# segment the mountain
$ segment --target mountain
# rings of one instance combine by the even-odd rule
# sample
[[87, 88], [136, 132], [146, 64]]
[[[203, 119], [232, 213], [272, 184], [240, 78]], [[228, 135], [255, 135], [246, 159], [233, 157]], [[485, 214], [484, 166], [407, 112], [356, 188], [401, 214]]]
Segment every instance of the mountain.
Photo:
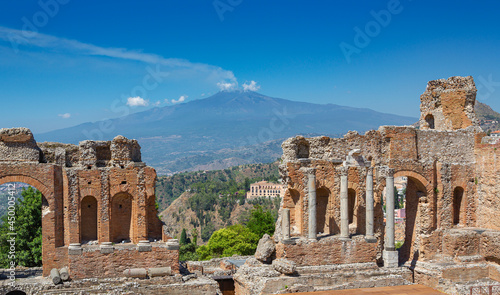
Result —
[[169, 174], [177, 172], [209, 168], [216, 169], [242, 164], [274, 161], [281, 153], [280, 144], [283, 139], [299, 134], [306, 135], [324, 135], [338, 137], [350, 130], [364, 131], [377, 128], [381, 125], [410, 125], [418, 119], [377, 112], [363, 108], [355, 108], [331, 104], [316, 104], [269, 97], [252, 91], [234, 91], [232, 92], [220, 92], [210, 97], [172, 106], [160, 107], [133, 114], [106, 122], [87, 123], [72, 127], [35, 135], [38, 141], [51, 141], [74, 143], [87, 139], [102, 140], [109, 140], [118, 134], [138, 140], [142, 148], [143, 160], [157, 169], [160, 174]]
[[486, 104], [476, 101], [475, 108], [476, 117], [479, 121], [482, 128], [485, 132], [499, 130], [500, 128], [500, 113], [494, 111], [491, 107]]

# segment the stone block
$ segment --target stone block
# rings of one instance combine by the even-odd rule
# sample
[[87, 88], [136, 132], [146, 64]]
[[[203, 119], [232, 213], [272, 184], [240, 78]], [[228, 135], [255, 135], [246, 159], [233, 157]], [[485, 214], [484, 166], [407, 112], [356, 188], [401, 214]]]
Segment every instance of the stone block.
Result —
[[275, 244], [273, 240], [268, 234], [264, 234], [264, 235], [259, 241], [256, 252], [255, 253], [255, 258], [260, 261], [264, 262], [268, 262], [272, 255], [275, 251]]
[[113, 243], [109, 242], [102, 242], [100, 246], [100, 253], [103, 254], [107, 254], [112, 253], [114, 252], [114, 248]]
[[393, 268], [398, 267], [399, 254], [398, 251], [388, 251], [384, 250], [383, 253], [383, 255], [384, 267], [389, 268]]
[[83, 251], [82, 250], [81, 245], [78, 243], [73, 243], [69, 245], [68, 250], [68, 254], [71, 255], [81, 255]]
[[147, 252], [152, 251], [152, 246], [149, 241], [145, 240], [141, 241], [140, 240], [137, 246], [139, 252]]
[[296, 269], [296, 263], [290, 260], [281, 258], [273, 261], [272, 264], [273, 268], [277, 271], [283, 274], [288, 275], [295, 273]]

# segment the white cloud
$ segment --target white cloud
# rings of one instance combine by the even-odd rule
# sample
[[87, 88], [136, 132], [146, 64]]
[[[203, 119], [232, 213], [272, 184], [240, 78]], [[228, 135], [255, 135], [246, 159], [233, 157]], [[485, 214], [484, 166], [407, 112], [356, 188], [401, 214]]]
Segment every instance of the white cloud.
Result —
[[221, 82], [217, 83], [217, 85], [221, 91], [229, 91], [234, 90], [237, 86], [238, 85], [237, 82], [228, 82], [224, 81], [226, 82]]
[[260, 89], [260, 85], [259, 87], [256, 82], [252, 80], [250, 83], [245, 82], [242, 86], [244, 91], [258, 91]]
[[72, 116], [71, 115], [70, 113], [66, 113], [62, 114], [58, 114], [58, 116], [64, 119], [68, 119]]
[[158, 106], [162, 103], [160, 101], [156, 101], [154, 104], [154, 106]]
[[182, 102], [184, 102], [187, 97], [188, 99], [188, 96], [182, 95], [184, 96], [180, 96], [178, 100], [171, 99], [173, 100], [170, 101], [174, 104]]
[[181, 73], [202, 74], [216, 81], [224, 80], [237, 81], [233, 72], [213, 65], [198, 63], [194, 63], [184, 59], [174, 58], [167, 58], [154, 54], [146, 53], [136, 50], [132, 50], [124, 48], [102, 47], [87, 43], [34, 32], [33, 31], [12, 29], [7, 27], [0, 26], [0, 39], [8, 43], [17, 51], [24, 46], [28, 47], [31, 46], [47, 49], [51, 48], [65, 51], [76, 54], [91, 56], [101, 56], [119, 59], [138, 61], [150, 64], [154, 64], [167, 67], [166, 69], [162, 69], [162, 73], [166, 71], [177, 71]]
[[141, 106], [147, 106], [149, 103], [150, 102], [138, 96], [136, 97], [129, 97], [127, 100], [127, 105], [132, 107]]

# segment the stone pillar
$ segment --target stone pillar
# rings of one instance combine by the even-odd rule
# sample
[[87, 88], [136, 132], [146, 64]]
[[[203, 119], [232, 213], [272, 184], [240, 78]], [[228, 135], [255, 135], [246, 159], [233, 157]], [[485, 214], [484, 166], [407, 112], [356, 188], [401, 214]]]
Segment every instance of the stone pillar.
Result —
[[348, 167], [341, 167], [341, 175], [340, 198], [341, 220], [341, 229], [340, 238], [345, 239], [349, 239], [349, 227], [348, 204]]
[[317, 239], [316, 208], [316, 181], [315, 170], [311, 169], [308, 174], [308, 198], [309, 213], [308, 236], [309, 239]]
[[394, 169], [388, 168], [386, 176], [386, 212], [385, 243], [383, 256], [384, 262], [384, 267], [398, 267], [398, 253], [395, 249], [395, 216], [394, 211], [395, 207], [394, 188]]
[[365, 240], [372, 243], [377, 241], [374, 235], [374, 206], [373, 183], [373, 169], [370, 167], [367, 168], [366, 185], [366, 233]]
[[288, 208], [284, 208], [286, 209], [283, 209], [282, 222], [282, 226], [283, 240], [289, 240], [290, 238], [290, 211]]
[[394, 190], [394, 179], [393, 175], [394, 171], [393, 169], [387, 169], [386, 184], [386, 225], [385, 232], [386, 236], [385, 245], [385, 249], [391, 251], [395, 250], [395, 216], [394, 211], [395, 207]]
[[285, 244], [295, 244], [295, 241], [291, 239], [290, 228], [290, 209], [286, 208], [284, 208], [282, 214], [282, 243]]

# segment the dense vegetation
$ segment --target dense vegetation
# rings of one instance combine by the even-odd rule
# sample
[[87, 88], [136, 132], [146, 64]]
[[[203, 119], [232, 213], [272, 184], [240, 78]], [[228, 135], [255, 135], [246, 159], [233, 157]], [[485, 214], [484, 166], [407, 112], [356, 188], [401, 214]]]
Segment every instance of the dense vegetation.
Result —
[[[5, 268], [9, 267], [10, 261], [14, 261], [15, 265], [19, 265], [29, 267], [42, 266], [42, 230], [41, 217], [42, 195], [38, 190], [28, 187], [22, 191], [22, 199], [15, 206], [15, 219], [11, 218], [9, 221], [9, 215], [2, 216], [2, 225], [0, 225], [0, 267]], [[10, 245], [9, 239], [14, 236], [9, 233], [15, 233], [15, 256], [10, 256], [14, 253], [9, 253]]]
[[269, 210], [264, 210], [262, 206], [258, 205], [254, 205], [254, 209], [251, 210], [249, 219], [245, 224], [237, 224], [215, 231], [211, 236], [206, 245], [198, 247], [196, 242], [197, 236], [197, 231], [192, 231], [193, 241], [189, 240], [186, 236], [186, 230], [182, 231], [180, 242], [181, 246], [180, 251], [180, 261], [197, 260], [207, 260], [220, 257], [228, 257], [234, 255], [254, 255], [259, 239], [265, 234], [273, 235], [275, 230], [276, 213], [274, 213]]

